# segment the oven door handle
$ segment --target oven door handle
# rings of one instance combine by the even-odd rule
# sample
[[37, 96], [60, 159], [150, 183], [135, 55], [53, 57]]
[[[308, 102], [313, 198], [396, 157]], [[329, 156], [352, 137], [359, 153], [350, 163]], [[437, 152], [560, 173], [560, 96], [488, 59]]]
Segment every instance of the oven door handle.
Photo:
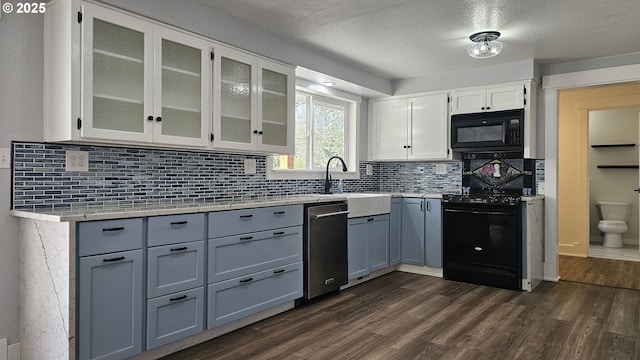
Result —
[[349, 211], [340, 211], [336, 212], [326, 213], [316, 215], [312, 215], [314, 219], [318, 219], [326, 217], [336, 216], [341, 215], [345, 215], [349, 214]]
[[501, 211], [493, 211], [473, 210], [452, 209], [446, 209], [443, 211], [447, 212], [464, 213], [465, 213], [489, 215], [513, 215], [514, 213], [515, 212]]

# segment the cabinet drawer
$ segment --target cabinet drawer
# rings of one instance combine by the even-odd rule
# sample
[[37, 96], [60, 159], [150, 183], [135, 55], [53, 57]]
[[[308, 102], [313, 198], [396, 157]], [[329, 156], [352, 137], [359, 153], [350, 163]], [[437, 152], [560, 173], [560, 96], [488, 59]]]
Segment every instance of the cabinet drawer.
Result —
[[214, 284], [208, 286], [208, 328], [213, 328], [256, 313], [274, 306], [303, 297], [303, 285], [302, 262], [298, 262], [286, 266], [273, 268], [268, 270]]
[[153, 246], [164, 245], [201, 240], [205, 238], [205, 213], [195, 214], [175, 215], [151, 217], [148, 220], [148, 230], [147, 232], [148, 246]]
[[139, 249], [142, 247], [143, 237], [143, 222], [142, 218], [136, 218], [132, 219], [124, 219], [84, 222], [78, 223], [78, 256], [94, 255], [126, 250]]
[[204, 328], [204, 287], [189, 290], [153, 299], [147, 302], [147, 349], [152, 349], [160, 346], [201, 332]]
[[147, 294], [148, 298], [164, 295], [204, 285], [204, 241], [195, 241], [197, 242], [183, 243], [151, 248], [148, 249], [148, 271]]
[[290, 205], [288, 206], [283, 206], [260, 208], [215, 212], [209, 214], [209, 238], [213, 238], [240, 234], [265, 230], [302, 225], [303, 221], [303, 209], [302, 205]]
[[208, 279], [209, 283], [217, 282], [280, 266], [302, 261], [302, 226], [286, 228], [208, 240]]

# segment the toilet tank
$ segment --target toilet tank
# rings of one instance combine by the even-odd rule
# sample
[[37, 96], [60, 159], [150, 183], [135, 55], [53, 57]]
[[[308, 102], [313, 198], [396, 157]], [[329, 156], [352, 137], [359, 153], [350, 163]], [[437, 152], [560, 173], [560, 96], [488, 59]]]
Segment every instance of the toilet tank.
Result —
[[599, 219], [604, 220], [617, 220], [628, 221], [631, 213], [631, 208], [632, 204], [626, 202], [604, 201], [596, 201], [596, 206], [598, 209], [598, 213]]

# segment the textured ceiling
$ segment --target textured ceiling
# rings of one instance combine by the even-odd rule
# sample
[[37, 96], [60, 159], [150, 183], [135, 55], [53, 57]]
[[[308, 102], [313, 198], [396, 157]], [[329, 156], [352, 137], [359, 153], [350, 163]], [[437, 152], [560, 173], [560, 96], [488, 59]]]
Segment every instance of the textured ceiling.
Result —
[[[194, 0], [202, 4], [269, 31], [300, 45], [310, 48], [389, 79], [401, 79], [425, 76], [429, 74], [531, 59], [538, 59], [544, 64], [636, 52], [640, 51], [640, 0], [496, 0], [490, 1], [468, 0], [201, 0]], [[502, 33], [500, 40], [504, 43], [503, 53], [491, 59], [473, 60], [466, 53], [466, 47], [471, 43], [467, 36], [482, 30], [496, 30]]]

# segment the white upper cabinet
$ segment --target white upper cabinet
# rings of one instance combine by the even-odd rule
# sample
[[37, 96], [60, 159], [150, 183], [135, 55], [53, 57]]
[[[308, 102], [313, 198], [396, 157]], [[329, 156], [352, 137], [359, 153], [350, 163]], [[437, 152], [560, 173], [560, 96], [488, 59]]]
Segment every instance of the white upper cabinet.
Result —
[[447, 94], [437, 94], [412, 98], [372, 101], [370, 112], [371, 125], [370, 140], [370, 159], [383, 161], [392, 160], [439, 160], [448, 159], [448, 137]]
[[45, 20], [45, 88], [44, 105], [46, 141], [71, 141], [162, 146], [185, 148], [223, 149], [271, 153], [293, 153], [293, 119], [295, 88], [294, 67], [277, 63], [215, 43], [200, 36], [188, 33], [104, 6], [72, 0], [58, 0], [48, 4]]
[[524, 99], [524, 85], [513, 85], [472, 89], [466, 90], [456, 90], [451, 93], [451, 114], [473, 113], [491, 111], [495, 111], [524, 108]]
[[210, 116], [208, 95], [210, 87], [210, 46], [206, 42], [183, 33], [142, 21], [137, 18], [86, 3], [83, 7], [81, 27], [82, 49], [82, 110], [79, 123], [80, 137], [84, 139], [175, 145], [190, 147], [206, 147], [208, 143]]
[[275, 153], [293, 153], [293, 126], [294, 72], [293, 68], [259, 59], [240, 52], [227, 49], [217, 49], [214, 70], [215, 85], [214, 94], [214, 148]]

